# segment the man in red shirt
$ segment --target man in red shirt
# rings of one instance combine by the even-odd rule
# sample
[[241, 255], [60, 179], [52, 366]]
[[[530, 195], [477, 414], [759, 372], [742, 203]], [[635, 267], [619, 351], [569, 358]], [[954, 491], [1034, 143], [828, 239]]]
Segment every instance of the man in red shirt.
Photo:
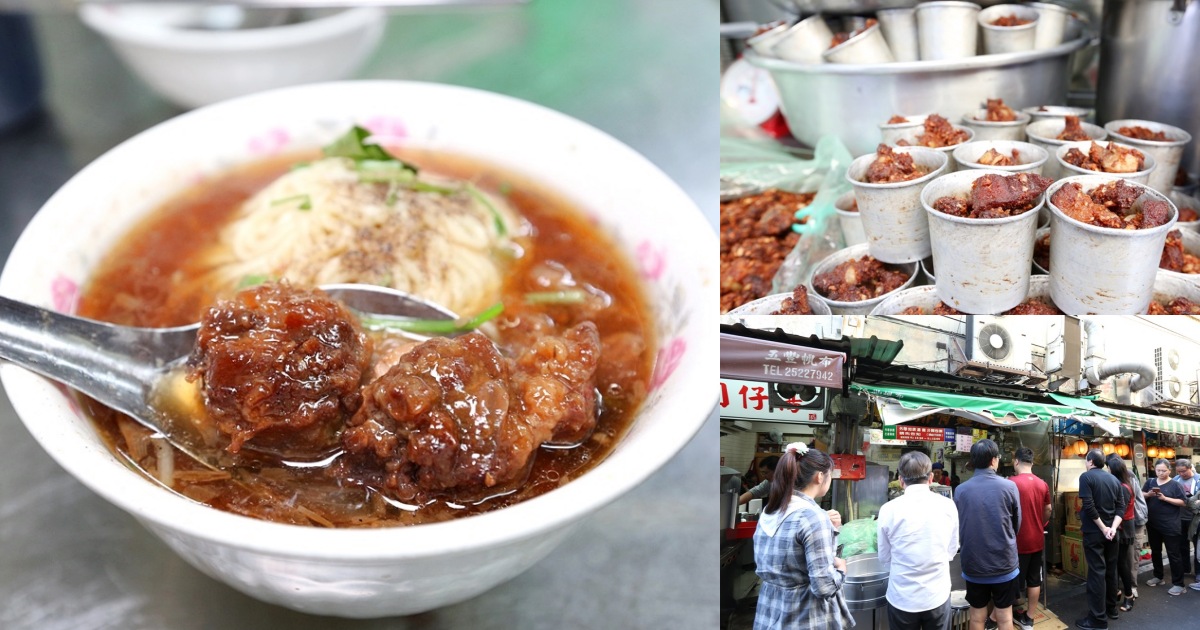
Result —
[[1045, 545], [1044, 532], [1051, 514], [1051, 500], [1047, 483], [1032, 473], [1033, 451], [1027, 447], [1020, 447], [1015, 453], [1014, 464], [1017, 474], [1010, 479], [1017, 485], [1020, 500], [1021, 522], [1016, 538], [1020, 573], [1027, 587], [1027, 610], [1014, 615], [1014, 621], [1025, 630], [1032, 630], [1033, 624], [1029, 611], [1035, 609], [1040, 596], [1042, 581], [1043, 554]]

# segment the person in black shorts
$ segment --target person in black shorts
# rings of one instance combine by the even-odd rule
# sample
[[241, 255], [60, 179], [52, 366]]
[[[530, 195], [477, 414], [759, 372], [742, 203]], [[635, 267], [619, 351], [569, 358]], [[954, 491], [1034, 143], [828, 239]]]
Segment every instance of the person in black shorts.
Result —
[[993, 602], [999, 630], [1013, 630], [1012, 605], [1017, 597], [1018, 569], [1016, 533], [1020, 527], [1020, 501], [1016, 484], [996, 474], [1000, 451], [994, 441], [984, 438], [972, 446], [970, 458], [975, 474], [956, 489], [954, 498], [960, 517], [961, 573], [966, 583], [966, 598], [970, 608], [970, 630], [984, 630], [989, 600]]

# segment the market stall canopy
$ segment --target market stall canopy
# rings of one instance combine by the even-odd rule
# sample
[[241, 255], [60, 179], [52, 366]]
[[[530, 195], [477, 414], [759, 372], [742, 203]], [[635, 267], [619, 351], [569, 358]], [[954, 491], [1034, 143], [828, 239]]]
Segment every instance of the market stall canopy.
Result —
[[1121, 424], [1134, 429], [1188, 435], [1200, 436], [1200, 422], [1181, 418], [1165, 416], [1159, 416], [1132, 411], [1098, 407], [1101, 411]]
[[[1111, 435], [1119, 435], [1118, 426], [1106, 418], [1086, 410], [1085, 401], [1079, 405], [1043, 403], [1011, 399], [1003, 399], [893, 386], [856, 384], [851, 384], [851, 390], [866, 394], [874, 400], [885, 425], [897, 425], [935, 414], [946, 414], [964, 418], [989, 426], [1014, 427], [1050, 421], [1054, 417], [1069, 417], [1100, 428]], [[1060, 397], [1054, 396], [1057, 402], [1064, 402]]]

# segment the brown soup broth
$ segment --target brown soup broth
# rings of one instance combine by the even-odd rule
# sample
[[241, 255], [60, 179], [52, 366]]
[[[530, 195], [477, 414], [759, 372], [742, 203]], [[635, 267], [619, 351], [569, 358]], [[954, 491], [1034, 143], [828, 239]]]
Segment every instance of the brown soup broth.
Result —
[[[602, 411], [593, 437], [580, 446], [568, 449], [542, 448], [537, 450], [528, 481], [514, 492], [474, 504], [457, 504], [447, 498], [415, 509], [393, 505], [376, 492], [330, 478], [320, 467], [300, 469], [281, 466], [278, 462], [245, 460], [227, 476], [212, 472], [179, 453], [174, 458], [174, 491], [219, 509], [267, 520], [308, 525], [375, 527], [433, 522], [507, 506], [557, 488], [602, 460], [627, 429], [648, 388], [656, 346], [651, 316], [637, 273], [629, 261], [615, 255], [616, 243], [562, 197], [497, 167], [462, 157], [424, 151], [393, 151], [426, 171], [473, 181], [480, 188], [505, 196], [531, 228], [524, 256], [511, 269], [501, 295], [507, 310], [535, 308], [523, 304], [530, 282], [528, 275], [538, 265], [560, 263], [579, 283], [587, 283], [611, 296], [611, 305], [590, 318], [600, 330], [602, 345], [600, 374], [618, 375], [603, 383], [598, 376]], [[135, 225], [100, 262], [80, 294], [78, 315], [126, 325], [171, 326], [196, 322], [221, 295], [217, 288], [196, 280], [206, 272], [201, 253], [212, 246], [241, 203], [299, 162], [316, 158], [317, 154], [303, 153], [263, 160], [207, 179], [172, 198]], [[148, 446], [148, 430], [93, 401], [82, 401], [107, 444], [122, 458], [154, 480], [158, 472], [158, 450]], [[569, 305], [536, 306], [562, 323], [575, 321]], [[608, 339], [641, 339], [641, 351], [609, 351]]]

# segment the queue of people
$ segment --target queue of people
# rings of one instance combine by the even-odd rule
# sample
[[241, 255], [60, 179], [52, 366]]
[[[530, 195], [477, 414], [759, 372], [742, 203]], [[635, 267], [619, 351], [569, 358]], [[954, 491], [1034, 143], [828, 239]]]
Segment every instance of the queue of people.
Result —
[[[881, 566], [890, 573], [886, 596], [889, 627], [895, 630], [948, 630], [952, 621], [950, 563], [957, 552], [966, 589], [970, 630], [1032, 630], [1033, 620], [1028, 609], [1014, 611], [1022, 582], [1029, 607], [1037, 603], [1043, 581], [1044, 533], [1052, 510], [1048, 484], [1032, 473], [1033, 451], [1023, 447], [1014, 454], [1016, 474], [1009, 480], [996, 473], [1001, 456], [994, 440], [982, 439], [971, 447], [972, 478], [958, 485], [952, 500], [929, 490], [936, 477], [929, 456], [917, 450], [902, 455], [898, 469], [903, 495], [881, 506], [878, 517], [878, 553]], [[1186, 459], [1177, 462], [1178, 477], [1172, 479], [1170, 461], [1155, 462], [1156, 476], [1136, 492], [1131, 475], [1121, 459], [1094, 449], [1086, 454], [1086, 470], [1079, 479], [1080, 519], [1087, 567], [1088, 614], [1074, 623], [1083, 630], [1105, 630], [1123, 612], [1131, 610], [1137, 598], [1136, 539], [1144, 526], [1151, 544], [1154, 572], [1149, 587], [1163, 582], [1162, 552], [1165, 546], [1172, 573], [1172, 595], [1182, 594], [1185, 568], [1200, 569], [1200, 560], [1189, 552], [1189, 542], [1195, 540], [1200, 520], [1190, 515], [1200, 510], [1200, 481]], [[769, 487], [769, 499], [754, 536], [755, 558], [762, 583], [754, 625], [755, 630], [783, 628], [837, 630], [855, 625], [842, 593], [847, 563], [835, 553], [841, 518], [837, 510], [822, 510], [817, 503], [829, 489], [833, 462], [825, 452], [794, 442], [778, 460]], [[1200, 570], [1190, 587], [1200, 590]]]

